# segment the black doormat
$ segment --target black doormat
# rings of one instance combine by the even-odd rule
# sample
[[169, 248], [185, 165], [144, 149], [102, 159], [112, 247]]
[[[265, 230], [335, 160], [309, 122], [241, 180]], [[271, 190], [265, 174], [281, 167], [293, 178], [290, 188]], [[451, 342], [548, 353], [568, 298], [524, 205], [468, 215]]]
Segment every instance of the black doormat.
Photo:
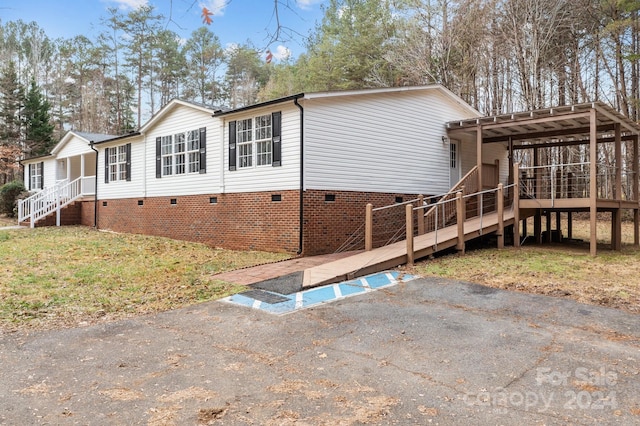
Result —
[[250, 290], [240, 293], [244, 296], [270, 304], [275, 304], [283, 302], [289, 301], [290, 299], [284, 296], [277, 294], [272, 293], [258, 289], [253, 289], [255, 290]]
[[275, 278], [266, 280], [256, 283], [250, 285], [250, 287], [269, 291], [281, 294], [291, 294], [302, 290], [303, 283], [304, 271], [298, 271], [290, 274]]

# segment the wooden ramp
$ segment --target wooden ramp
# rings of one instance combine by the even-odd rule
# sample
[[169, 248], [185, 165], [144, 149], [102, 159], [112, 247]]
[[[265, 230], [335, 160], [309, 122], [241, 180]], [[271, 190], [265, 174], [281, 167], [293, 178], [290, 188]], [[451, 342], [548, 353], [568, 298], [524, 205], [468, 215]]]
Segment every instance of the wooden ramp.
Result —
[[[386, 246], [363, 252], [324, 264], [309, 268], [304, 271], [303, 288], [307, 288], [322, 285], [348, 280], [402, 265], [407, 262], [407, 252], [406, 241], [401, 241]], [[456, 246], [458, 238], [457, 224], [436, 231], [414, 237], [414, 258], [418, 259], [452, 247]], [[498, 227], [498, 214], [494, 212], [469, 219], [464, 223], [465, 242], [496, 231]], [[503, 221], [504, 227], [514, 224], [514, 216], [513, 209], [504, 210]]]

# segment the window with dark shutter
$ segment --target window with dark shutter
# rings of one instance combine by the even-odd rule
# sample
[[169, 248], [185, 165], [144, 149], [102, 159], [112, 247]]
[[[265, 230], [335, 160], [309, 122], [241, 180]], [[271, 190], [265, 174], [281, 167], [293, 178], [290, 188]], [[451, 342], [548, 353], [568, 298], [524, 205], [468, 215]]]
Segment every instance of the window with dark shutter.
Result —
[[272, 166], [275, 167], [281, 166], [281, 112], [274, 112], [272, 115], [272, 151], [273, 153]]
[[44, 162], [40, 162], [40, 189], [44, 189]]
[[206, 128], [199, 128], [199, 137], [200, 157], [199, 172], [202, 174], [206, 173]]
[[109, 175], [110, 171], [109, 167], [110, 149], [112, 148], [106, 148], [105, 150], [104, 165], [104, 183], [107, 184], [109, 183]]
[[131, 143], [127, 143], [129, 144], [126, 144], [126, 181], [131, 181]]
[[161, 178], [162, 176], [162, 163], [161, 158], [162, 160], [161, 147], [161, 137], [157, 137], [156, 140], [156, 178]]
[[230, 121], [229, 124], [229, 171], [236, 171], [236, 121]]
[[29, 182], [29, 190], [32, 190], [36, 189], [33, 187], [33, 175], [32, 164], [29, 164], [28, 170]]

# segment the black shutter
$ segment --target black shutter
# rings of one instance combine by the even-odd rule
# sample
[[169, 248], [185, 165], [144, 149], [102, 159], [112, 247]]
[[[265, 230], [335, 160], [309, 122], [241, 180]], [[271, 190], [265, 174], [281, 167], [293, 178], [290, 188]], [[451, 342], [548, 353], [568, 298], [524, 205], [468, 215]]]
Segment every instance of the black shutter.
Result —
[[236, 171], [236, 121], [230, 121], [229, 124], [229, 171]]
[[161, 137], [157, 137], [156, 140], [156, 178], [161, 178], [162, 174], [161, 153]]
[[105, 184], [109, 184], [109, 152], [111, 148], [106, 148], [105, 150], [105, 154], [104, 165], [105, 163], [104, 170], [104, 180]]
[[206, 128], [199, 128], [199, 136], [200, 158], [200, 170], [199, 168], [200, 175], [206, 173]]
[[272, 115], [272, 166], [275, 167], [281, 166], [281, 112], [273, 112]]
[[32, 168], [32, 164], [29, 164], [28, 171], [28, 176], [29, 180], [28, 187], [31, 192], [33, 190], [36, 189], [31, 187], [32, 183], [32, 179], [33, 173]]
[[44, 162], [40, 162], [41, 180], [41, 184], [40, 189], [44, 189]]
[[126, 155], [126, 181], [131, 181], [131, 143], [129, 143], [125, 145]]

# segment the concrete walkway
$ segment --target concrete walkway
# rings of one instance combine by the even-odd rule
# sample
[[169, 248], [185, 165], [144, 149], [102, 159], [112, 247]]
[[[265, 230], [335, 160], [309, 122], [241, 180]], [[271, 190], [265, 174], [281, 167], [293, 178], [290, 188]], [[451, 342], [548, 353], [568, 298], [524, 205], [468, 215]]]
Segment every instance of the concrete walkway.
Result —
[[209, 425], [346, 425], [369, 424], [392, 425], [534, 425], [629, 425], [640, 424], [640, 316], [619, 311], [576, 303], [570, 300], [503, 291], [467, 283], [437, 279], [420, 279], [282, 316], [219, 302], [209, 302], [166, 313], [66, 330], [0, 334], [0, 425]]

